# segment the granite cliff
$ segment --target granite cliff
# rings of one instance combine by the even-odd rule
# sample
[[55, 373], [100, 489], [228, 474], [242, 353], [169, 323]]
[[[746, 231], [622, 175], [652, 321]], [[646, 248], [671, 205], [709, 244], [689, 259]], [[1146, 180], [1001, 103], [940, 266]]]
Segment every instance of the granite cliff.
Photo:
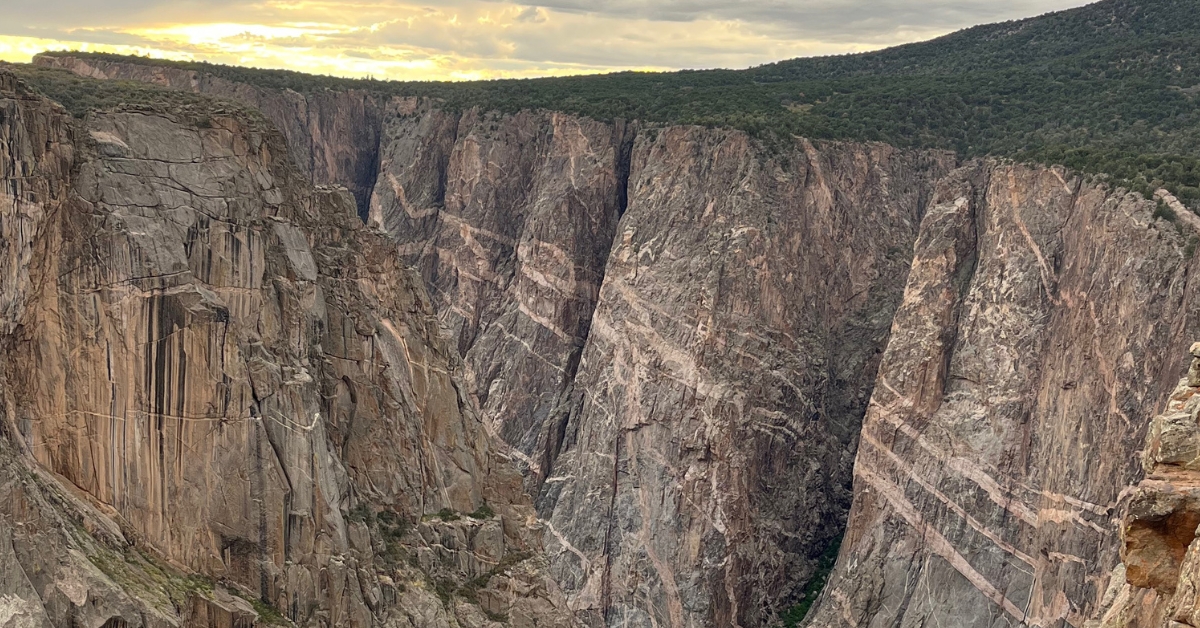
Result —
[[[13, 330], [12, 408], [20, 454], [110, 509], [138, 508], [125, 540], [161, 551], [181, 567], [261, 592], [298, 623], [354, 605], [315, 579], [331, 553], [378, 566], [396, 549], [418, 558], [401, 572], [428, 585], [403, 588], [439, 621], [484, 622], [496, 614], [599, 626], [771, 626], [797, 603], [810, 602], [821, 556], [845, 533], [837, 565], [809, 625], [1082, 625], [1120, 615], [1114, 601], [1154, 596], [1148, 581], [1127, 579], [1122, 537], [1149, 419], [1170, 397], [1197, 315], [1190, 222], [1166, 220], [1153, 202], [1054, 170], [875, 144], [805, 141], [767, 147], [738, 131], [594, 121], [546, 111], [451, 111], [434, 102], [354, 92], [289, 93], [149, 64], [47, 55], [36, 62], [95, 78], [134, 80], [237, 101], [260, 111], [287, 139], [267, 144], [272, 163], [295, 161], [288, 201], [262, 201], [271, 230], [244, 267], [225, 261], [252, 251], [243, 199], [265, 194], [246, 182], [196, 219], [134, 208], [196, 207], [227, 171], [158, 175], [158, 156], [134, 171], [122, 151], [161, 131], [121, 121], [129, 112], [90, 115], [83, 144], [69, 140], [60, 197], [103, 207], [112, 189], [131, 197], [98, 234], [49, 229], [69, 243], [50, 256], [12, 250], [8, 282], [34, 288], [12, 303], [31, 319]], [[269, 498], [297, 519], [251, 525], [249, 514], [223, 516], [232, 547], [260, 547], [254, 560], [199, 561], [226, 540], [198, 546], [191, 536], [211, 518], [166, 507], [171, 486], [146, 474], [178, 479], [177, 504], [209, 504], [212, 466], [184, 452], [216, 452], [253, 503]], [[138, 359], [106, 357], [119, 342], [88, 326], [127, 305], [61, 305], [66, 297], [132, 279], [181, 300], [111, 326], [155, 349]], [[73, 410], [120, 417], [150, 408], [166, 419], [165, 445], [110, 446], [117, 428], [69, 418]], [[167, 441], [186, 432], [184, 416], [249, 420], [236, 447], [203, 439], [185, 450]], [[238, 314], [242, 367], [217, 367], [221, 309]], [[473, 547], [485, 522], [459, 515], [486, 502], [498, 515], [502, 549]], [[289, 488], [272, 493], [254, 465], [266, 441]], [[379, 605], [365, 593], [358, 621], [383, 621], [416, 601]], [[147, 269], [87, 283], [75, 275], [103, 268], [112, 257]], [[171, 254], [163, 230], [216, 215]], [[521, 486], [533, 497], [539, 520], [525, 525]], [[317, 602], [308, 616], [283, 603], [292, 595]], [[469, 579], [498, 570], [486, 591], [476, 594]], [[157, 367], [202, 354], [214, 356], [182, 368]], [[410, 521], [396, 548], [388, 542], [398, 520]], [[297, 439], [293, 428], [318, 425], [322, 433]], [[305, 235], [315, 269], [297, 252]], [[35, 368], [65, 375], [42, 383]], [[141, 199], [182, 193], [187, 202]], [[167, 338], [176, 326], [206, 328]], [[272, 424], [267, 409], [297, 424]]]
[[[633, 123], [601, 123], [550, 112], [451, 112], [425, 101], [397, 98], [382, 104], [363, 123], [379, 123], [378, 171], [368, 203], [367, 222], [389, 234], [401, 256], [422, 273], [435, 310], [463, 358], [465, 392], [488, 426], [522, 463], [544, 524], [552, 573], [583, 620], [598, 624], [702, 626], [735, 623], [766, 625], [798, 597], [823, 551], [838, 538], [850, 500], [851, 465], [858, 427], [904, 281], [911, 247], [935, 179], [956, 165], [950, 154], [898, 150], [882, 145], [799, 142], [780, 151], [761, 146], [742, 133], [684, 128], [639, 130]], [[315, 98], [242, 85], [162, 67], [46, 56], [38, 64], [69, 69], [82, 76], [134, 80], [236, 99], [260, 109], [283, 129], [292, 124], [282, 105]], [[352, 107], [317, 122], [311, 128], [346, 128], [359, 112]], [[349, 170], [313, 170], [314, 181], [354, 186]], [[299, 145], [350, 139], [305, 131]], [[313, 155], [347, 150], [317, 147]]]
[[1196, 262], [1185, 241], [1190, 229], [1153, 217], [1154, 205], [1137, 196], [1115, 193], [1055, 170], [986, 163], [961, 168], [940, 182], [921, 227], [907, 284], [863, 424], [855, 466], [854, 501], [837, 566], [809, 626], [1085, 626], [1102, 615], [1120, 561], [1122, 501], [1143, 473], [1138, 461], [1149, 418], [1170, 396], [1200, 311], [1193, 279]]
[[420, 279], [405, 267], [385, 238], [364, 228], [345, 189], [309, 186], [292, 167], [282, 137], [256, 114], [223, 105], [174, 105], [166, 92], [161, 106], [96, 112], [77, 122], [8, 73], [0, 74], [0, 157], [3, 178], [4, 278], [2, 497], [0, 624], [26, 626], [244, 626], [257, 621], [343, 626], [575, 625], [562, 596], [546, 575], [531, 508], [514, 463], [495, 449], [457, 382], [461, 363], [442, 337]]

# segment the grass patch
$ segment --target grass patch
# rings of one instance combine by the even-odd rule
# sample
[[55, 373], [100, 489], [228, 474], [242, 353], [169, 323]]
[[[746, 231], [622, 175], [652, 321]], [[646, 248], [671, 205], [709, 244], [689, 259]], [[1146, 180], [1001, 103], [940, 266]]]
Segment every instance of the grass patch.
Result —
[[788, 609], [781, 617], [782, 625], [786, 628], [796, 628], [801, 625], [824, 587], [834, 567], [840, 546], [840, 539], [830, 545], [822, 554], [818, 561], [817, 567], [813, 575], [806, 584], [801, 594], [800, 601]]
[[476, 510], [468, 515], [470, 518], [484, 520], [493, 518], [495, 515], [494, 511], [488, 504], [484, 503]]
[[166, 565], [150, 553], [134, 548], [119, 552], [98, 545], [88, 557], [89, 561], [121, 588], [147, 601], [161, 609], [172, 612], [187, 603], [192, 595], [211, 597], [215, 586], [212, 579], [198, 574], [183, 574]]
[[235, 588], [230, 588], [229, 591], [233, 594], [249, 603], [253, 607], [259, 618], [264, 624], [276, 626], [293, 626], [292, 622], [285, 617], [279, 610], [269, 603], [264, 600], [248, 595], [244, 592]]
[[455, 511], [449, 508], [443, 508], [432, 516], [446, 522], [451, 522], [460, 520], [461, 516]]

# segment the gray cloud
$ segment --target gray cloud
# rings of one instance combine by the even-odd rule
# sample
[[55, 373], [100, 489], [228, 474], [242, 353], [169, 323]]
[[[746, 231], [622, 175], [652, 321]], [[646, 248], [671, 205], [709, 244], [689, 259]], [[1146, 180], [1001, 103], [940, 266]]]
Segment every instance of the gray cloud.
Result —
[[808, 37], [821, 37], [829, 41], [860, 40], [864, 37], [886, 36], [900, 29], [953, 30], [984, 23], [1027, 17], [1086, 4], [1088, 0], [1009, 0], [1003, 3], [992, 0], [946, 0], [914, 2], [910, 0], [658, 0], [647, 2], [640, 0], [534, 0], [530, 5], [562, 12], [684, 22], [711, 19], [770, 25]]
[[95, 28], [125, 25], [140, 19], [171, 19], [171, 15], [181, 16], [211, 13], [215, 15], [234, 7], [251, 8], [263, 4], [256, 0], [21, 0], [12, 0], [3, 6], [4, 24], [9, 31], [16, 27], [60, 29], [85, 28]]
[[539, 7], [526, 7], [515, 19], [514, 21], [526, 23], [542, 23], [547, 21], [547, 17], [544, 10]]

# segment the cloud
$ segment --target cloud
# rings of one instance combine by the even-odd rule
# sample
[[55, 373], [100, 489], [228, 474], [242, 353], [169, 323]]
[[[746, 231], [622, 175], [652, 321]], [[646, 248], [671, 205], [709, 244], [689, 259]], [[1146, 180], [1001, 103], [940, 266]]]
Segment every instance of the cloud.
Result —
[[80, 0], [42, 0], [12, 4], [0, 26], [0, 59], [22, 61], [40, 47], [104, 50], [353, 76], [369, 75], [402, 79], [459, 79], [574, 74], [630, 69], [744, 67], [792, 57], [863, 51], [930, 37], [978, 23], [1027, 16], [1080, 4], [1080, 0], [1011, 0], [1007, 3], [978, 0], [937, 0], [919, 3], [897, 0], [528, 0], [519, 4], [505, 0], [441, 0], [432, 6], [416, 0], [117, 0], [102, 3]]
[[527, 7], [519, 13], [515, 19], [515, 21], [525, 23], [542, 23], [548, 20], [546, 13], [541, 7]]

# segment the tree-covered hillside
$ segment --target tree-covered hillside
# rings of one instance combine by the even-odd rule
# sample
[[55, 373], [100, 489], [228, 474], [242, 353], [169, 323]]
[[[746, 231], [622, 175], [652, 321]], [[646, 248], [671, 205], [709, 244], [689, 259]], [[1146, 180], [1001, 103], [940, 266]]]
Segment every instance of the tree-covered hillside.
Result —
[[474, 106], [502, 109], [545, 108], [605, 119], [620, 118], [741, 128], [761, 137], [787, 133], [818, 138], [879, 140], [903, 146], [954, 148], [966, 157], [988, 154], [1067, 165], [1086, 172], [1110, 174], [1116, 181], [1147, 193], [1162, 184], [1193, 207], [1200, 207], [1200, 0], [1107, 0], [1084, 7], [1023, 20], [970, 28], [935, 40], [864, 54], [790, 60], [745, 70], [690, 71], [667, 73], [623, 73], [582, 77], [454, 83], [351, 80], [281, 71], [121, 57], [121, 61], [181, 66], [256, 85], [301, 90], [360, 88], [391, 94], [441, 98], [453, 109]]

